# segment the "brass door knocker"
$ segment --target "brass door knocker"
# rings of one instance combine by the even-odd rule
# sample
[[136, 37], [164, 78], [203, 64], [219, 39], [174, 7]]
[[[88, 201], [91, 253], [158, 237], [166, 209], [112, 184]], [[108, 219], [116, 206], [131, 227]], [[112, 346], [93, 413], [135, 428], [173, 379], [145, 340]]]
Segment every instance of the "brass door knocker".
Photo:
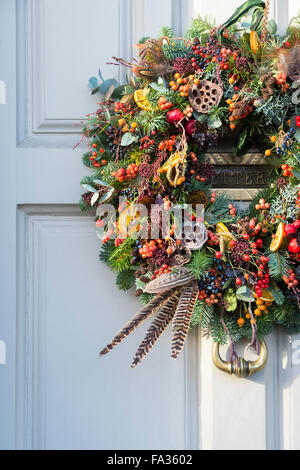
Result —
[[217, 368], [231, 375], [233, 374], [239, 377], [248, 377], [257, 372], [263, 369], [266, 364], [268, 357], [268, 351], [267, 346], [264, 340], [260, 340], [260, 352], [257, 361], [247, 361], [241, 357], [232, 361], [225, 361], [220, 357], [219, 348], [219, 343], [213, 343], [212, 354], [213, 362]]

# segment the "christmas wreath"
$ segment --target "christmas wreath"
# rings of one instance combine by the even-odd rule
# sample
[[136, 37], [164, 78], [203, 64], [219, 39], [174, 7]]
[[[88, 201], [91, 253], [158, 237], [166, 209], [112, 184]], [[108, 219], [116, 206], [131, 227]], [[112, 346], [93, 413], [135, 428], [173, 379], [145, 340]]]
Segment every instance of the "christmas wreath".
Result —
[[[141, 362], [170, 323], [173, 329], [171, 356], [176, 359], [182, 349], [190, 328], [199, 325], [204, 335], [210, 335], [217, 345], [229, 343], [230, 357], [226, 371], [240, 375], [252, 374], [251, 364], [236, 356], [234, 344], [245, 336], [259, 355], [259, 369], [267, 357], [263, 339], [277, 323], [291, 333], [300, 332], [300, 118], [297, 107], [300, 102], [300, 16], [293, 19], [284, 35], [276, 34], [276, 22], [268, 20], [269, 2], [249, 0], [237, 9], [225, 24], [219, 27], [200, 17], [194, 19], [184, 38], [176, 38], [171, 28], [165, 26], [157, 39], [143, 38], [138, 45], [138, 58], [130, 62], [114, 57], [114, 64], [128, 71], [127, 84], [119, 85], [116, 79], [91, 78], [89, 83], [93, 94], [99, 92], [104, 96], [95, 114], [89, 115], [83, 130], [83, 137], [88, 143], [88, 150], [83, 157], [84, 164], [94, 171], [80, 182], [85, 191], [79, 204], [82, 210], [97, 208], [96, 229], [103, 242], [99, 258], [117, 273], [117, 286], [124, 291], [136, 286], [136, 294], [144, 305], [101, 352], [101, 356], [109, 352], [150, 316], [153, 320], [133, 359], [133, 367]], [[230, 141], [235, 159], [250, 151], [254, 141], [265, 156], [265, 163], [271, 168], [269, 184], [260, 191], [246, 209], [211, 187], [217, 169], [207, 160], [208, 150], [225, 141]], [[167, 226], [158, 210], [151, 219], [159, 233], [155, 236], [147, 229], [142, 236], [137, 236], [150, 220], [150, 209], [153, 205], [170, 215]], [[188, 223], [183, 224], [184, 236], [178, 236], [179, 220], [172, 209], [179, 207], [190, 208]], [[140, 206], [146, 207], [147, 213], [141, 216]], [[196, 211], [199, 205], [204, 208], [202, 216]]]

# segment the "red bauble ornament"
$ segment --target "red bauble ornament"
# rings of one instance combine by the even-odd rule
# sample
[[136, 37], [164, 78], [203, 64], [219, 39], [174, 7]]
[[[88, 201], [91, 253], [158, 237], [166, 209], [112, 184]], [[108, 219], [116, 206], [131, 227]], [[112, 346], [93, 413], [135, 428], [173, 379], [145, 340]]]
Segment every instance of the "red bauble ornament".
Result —
[[196, 132], [197, 128], [196, 121], [195, 119], [191, 119], [186, 123], [185, 128], [186, 132], [188, 135], [192, 135]]
[[300, 246], [298, 245], [297, 240], [296, 238], [295, 238], [291, 240], [288, 247], [289, 252], [293, 253], [294, 254], [299, 254], [300, 252]]
[[182, 112], [177, 108], [174, 109], [167, 112], [167, 120], [169, 124], [176, 124], [183, 119], [184, 116]]
[[284, 229], [285, 233], [285, 236], [289, 239], [295, 238], [297, 231], [296, 227], [292, 224], [287, 224], [289, 225], [285, 225]]
[[293, 221], [293, 226], [297, 229], [299, 229], [300, 227], [300, 219], [298, 220], [294, 222]]

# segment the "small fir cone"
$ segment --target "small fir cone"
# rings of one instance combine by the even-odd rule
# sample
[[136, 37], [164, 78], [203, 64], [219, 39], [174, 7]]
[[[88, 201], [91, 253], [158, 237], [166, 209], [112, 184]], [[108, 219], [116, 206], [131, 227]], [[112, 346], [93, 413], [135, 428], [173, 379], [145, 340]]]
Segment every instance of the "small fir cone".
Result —
[[276, 82], [276, 80], [272, 73], [266, 73], [260, 77], [261, 82], [265, 85], [264, 86], [261, 91], [262, 93], [263, 98], [267, 101], [274, 93], [274, 86]]

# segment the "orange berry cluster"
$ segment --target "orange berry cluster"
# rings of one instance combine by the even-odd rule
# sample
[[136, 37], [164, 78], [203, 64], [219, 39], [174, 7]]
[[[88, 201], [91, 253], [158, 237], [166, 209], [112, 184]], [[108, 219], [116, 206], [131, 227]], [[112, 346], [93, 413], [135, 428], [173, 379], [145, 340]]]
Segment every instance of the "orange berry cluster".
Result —
[[150, 258], [153, 256], [154, 251], [158, 248], [162, 247], [163, 241], [163, 240], [158, 239], [160, 240], [150, 240], [149, 242], [145, 242], [141, 248], [139, 249], [139, 253], [142, 257], [143, 259]]
[[242, 107], [243, 105], [243, 114], [235, 114], [235, 109], [237, 109], [238, 100], [239, 96], [238, 94], [234, 94], [231, 99], [227, 99], [226, 102], [229, 106], [228, 110], [231, 114], [230, 118], [229, 116], [229, 121], [231, 122], [230, 126], [231, 130], [235, 130], [236, 124], [233, 122], [235, 121], [246, 118], [249, 114], [253, 112], [253, 110], [252, 101], [246, 104], [241, 104]]
[[233, 216], [234, 218], [236, 215], [236, 208], [231, 204], [228, 205], [229, 213], [229, 214]]
[[270, 204], [265, 201], [264, 199], [260, 199], [258, 204], [255, 205], [255, 209], [258, 210], [268, 210], [270, 208]]
[[122, 118], [118, 120], [118, 123], [121, 128], [122, 126], [122, 130], [125, 134], [125, 132], [129, 132], [133, 133], [136, 132], [138, 125], [136, 122], [132, 122], [130, 125], [126, 123], [125, 119]]
[[254, 311], [255, 316], [259, 317], [263, 314], [265, 314], [265, 316], [268, 312], [268, 306], [272, 305], [272, 301], [265, 301], [261, 299], [258, 298], [256, 301], [257, 308]]
[[124, 168], [120, 168], [119, 170], [112, 172], [112, 176], [116, 178], [119, 182], [123, 183], [124, 181], [128, 181], [136, 178], [138, 174], [138, 165], [134, 164], [130, 164], [126, 169], [126, 171]]
[[294, 176], [293, 175], [292, 170], [293, 172], [293, 167], [290, 166], [286, 164], [282, 164], [284, 165], [281, 165], [281, 169], [283, 170], [283, 176], [288, 177]]
[[193, 110], [194, 111], [192, 107], [191, 106], [187, 106], [185, 110], [184, 109], [183, 114], [189, 118], [191, 118], [193, 114]]
[[189, 81], [189, 79], [188, 78], [184, 78], [178, 73], [177, 72], [174, 76], [175, 81], [171, 81], [169, 82], [169, 86], [175, 91], [182, 89], [182, 86], [186, 85]]
[[276, 81], [278, 85], [280, 85], [282, 93], [285, 93], [289, 88], [289, 84], [286, 83], [286, 79], [287, 77], [286, 73], [278, 73], [276, 77]]
[[161, 110], [166, 110], [171, 108], [175, 105], [171, 102], [168, 102], [166, 98], [162, 96], [161, 96], [158, 101], [158, 105]]
[[173, 148], [176, 142], [176, 138], [178, 138], [174, 135], [170, 137], [170, 139], [162, 141], [159, 143], [158, 148], [160, 150], [166, 150], [173, 151]]

